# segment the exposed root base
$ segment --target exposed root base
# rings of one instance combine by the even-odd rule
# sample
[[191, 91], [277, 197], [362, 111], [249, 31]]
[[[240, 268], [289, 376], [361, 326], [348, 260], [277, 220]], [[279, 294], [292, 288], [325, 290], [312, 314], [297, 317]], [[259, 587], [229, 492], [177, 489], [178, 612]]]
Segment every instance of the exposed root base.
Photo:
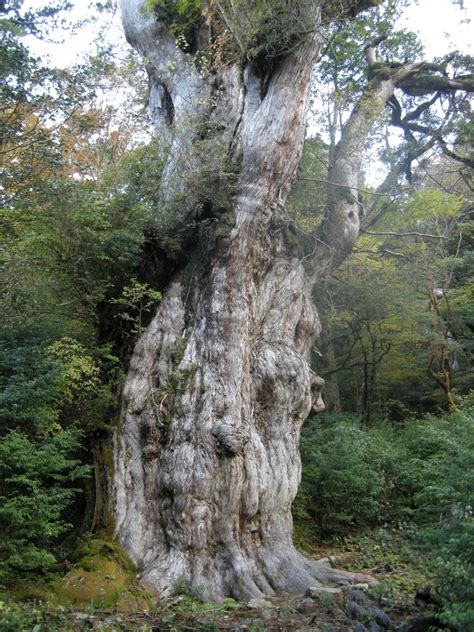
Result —
[[[143, 574], [142, 581], [147, 588], [159, 598], [169, 597], [185, 586], [191, 593], [210, 601], [219, 602], [229, 595], [241, 601], [247, 601], [267, 595], [286, 593], [301, 594], [311, 587], [324, 586], [338, 587], [358, 584], [377, 585], [377, 580], [368, 574], [352, 572], [331, 568], [305, 558], [294, 549], [287, 547], [284, 555], [282, 549], [278, 549], [278, 555], [273, 551], [261, 548], [253, 559], [228, 560], [215, 558], [204, 565], [213, 572], [198, 575], [194, 572], [199, 562], [187, 567], [191, 572], [180, 577], [174, 576], [174, 580], [167, 579], [162, 567], [153, 566]], [[203, 559], [199, 564], [203, 567]]]
[[369, 574], [345, 571], [340, 569], [329, 568], [315, 563], [313, 574], [317, 581], [322, 584], [334, 584], [338, 585], [359, 584], [366, 584], [370, 586], [378, 585], [378, 580]]

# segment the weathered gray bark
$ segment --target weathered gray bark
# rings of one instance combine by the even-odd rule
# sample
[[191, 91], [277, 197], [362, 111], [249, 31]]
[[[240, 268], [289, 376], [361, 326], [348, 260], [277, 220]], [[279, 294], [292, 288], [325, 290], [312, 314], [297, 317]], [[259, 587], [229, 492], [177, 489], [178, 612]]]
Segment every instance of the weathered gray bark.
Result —
[[[187, 56], [177, 49], [164, 28], [141, 10], [141, 0], [121, 0], [126, 36], [151, 62], [152, 104], [158, 134], [172, 147], [163, 178], [163, 200], [186, 199], [187, 165], [201, 161], [194, 148], [202, 115], [215, 123], [228, 155], [242, 166], [232, 193], [232, 211], [236, 221], [228, 234], [207, 241], [201, 234], [202, 249], [171, 280], [155, 317], [136, 345], [123, 395], [123, 414], [115, 445], [115, 510], [118, 537], [135, 562], [140, 566], [144, 583], [159, 595], [169, 595], [177, 581], [185, 580], [215, 600], [230, 594], [243, 599], [277, 591], [302, 591], [318, 580], [340, 583], [368, 578], [320, 567], [302, 557], [292, 545], [291, 505], [300, 481], [299, 429], [311, 410], [323, 410], [320, 392], [323, 381], [308, 366], [309, 351], [321, 327], [312, 299], [312, 288], [320, 273], [329, 268], [334, 249], [321, 246], [319, 258], [301, 258], [285, 240], [286, 217], [284, 203], [302, 151], [309, 82], [319, 47], [317, 32], [321, 3], [314, 2], [314, 33], [301, 46], [280, 61], [269, 76], [259, 77], [250, 66], [241, 71], [236, 64], [225, 66], [213, 77], [201, 76]], [[337, 210], [335, 230], [326, 228], [325, 239], [338, 239], [336, 246], [346, 252], [356, 237], [357, 227], [347, 206]], [[357, 165], [336, 163], [333, 176], [350, 188]]]
[[379, 119], [386, 104], [401, 83], [419, 72], [423, 67], [424, 63], [409, 63], [388, 72], [383, 77], [376, 77], [369, 81], [343, 130], [343, 135], [336, 147], [333, 161], [328, 173], [328, 188], [327, 213], [318, 235], [320, 247], [314, 259], [319, 263], [314, 267], [317, 275], [326, 274], [338, 266], [350, 253], [359, 235], [361, 214], [361, 206], [358, 200], [358, 186], [363, 154], [368, 135], [375, 123]]

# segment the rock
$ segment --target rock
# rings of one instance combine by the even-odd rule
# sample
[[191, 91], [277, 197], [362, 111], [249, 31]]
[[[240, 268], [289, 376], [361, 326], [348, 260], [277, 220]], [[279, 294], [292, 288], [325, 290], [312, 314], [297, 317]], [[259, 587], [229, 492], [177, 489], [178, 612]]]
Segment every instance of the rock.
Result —
[[437, 595], [432, 592], [432, 588], [429, 586], [425, 586], [420, 588], [416, 591], [415, 600], [415, 604], [421, 608], [425, 608], [428, 606], [434, 606], [437, 608], [442, 605], [442, 601]]
[[318, 607], [328, 607], [343, 608], [345, 601], [345, 595], [342, 588], [336, 587], [318, 586], [310, 586], [306, 592], [304, 597], [310, 598], [316, 601]]
[[368, 632], [385, 632], [385, 629], [387, 629], [380, 626], [380, 625], [373, 621], [368, 624]]
[[298, 612], [305, 613], [313, 611], [315, 608], [316, 603], [315, 600], [309, 597], [305, 597], [298, 605], [297, 608]]
[[272, 619], [275, 617], [275, 613], [269, 608], [265, 609], [262, 609], [259, 614], [259, 617], [264, 621]]
[[346, 612], [349, 618], [354, 619], [361, 619], [366, 617], [367, 613], [366, 609], [354, 601], [348, 601], [346, 604]]
[[366, 626], [359, 622], [354, 622], [352, 626], [352, 631], [355, 632], [368, 632]]
[[350, 600], [360, 605], [366, 604], [368, 600], [367, 597], [362, 590], [357, 590], [353, 588], [349, 588], [349, 590], [347, 590], [347, 594], [348, 600]]
[[365, 591], [369, 589], [369, 584], [365, 583], [356, 583], [358, 584], [353, 584], [352, 588]]
[[387, 614], [381, 610], [376, 608], [369, 608], [368, 611], [369, 616], [373, 618], [377, 624], [383, 628], [388, 629], [390, 626], [391, 621]]
[[331, 562], [331, 558], [327, 557], [323, 558], [321, 558], [316, 560], [316, 563], [322, 566], [330, 567], [332, 566]]
[[255, 620], [253, 619], [243, 619], [233, 628], [233, 632], [246, 632], [255, 624]]
[[82, 612], [76, 612], [71, 615], [77, 620], [80, 621], [92, 621], [96, 618], [94, 617], [96, 616]]
[[253, 609], [266, 609], [272, 608], [276, 607], [270, 602], [264, 599], [255, 598], [250, 600], [247, 604], [248, 608]]
[[323, 595], [338, 595], [342, 593], [342, 588], [331, 587], [321, 586], [312, 586], [307, 589], [305, 595], [306, 597], [310, 597], [314, 599], [318, 599]]

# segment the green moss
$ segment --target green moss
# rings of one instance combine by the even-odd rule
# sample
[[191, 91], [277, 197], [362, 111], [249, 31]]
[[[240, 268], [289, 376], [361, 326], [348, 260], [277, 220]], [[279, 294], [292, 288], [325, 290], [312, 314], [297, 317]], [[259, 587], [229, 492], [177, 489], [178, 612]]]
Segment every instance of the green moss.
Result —
[[381, 62], [376, 62], [369, 67], [369, 80], [376, 79], [380, 81], [385, 80], [390, 78], [391, 74], [391, 69], [389, 65], [385, 63]]
[[74, 559], [80, 566], [83, 560], [92, 559], [99, 559], [103, 558], [114, 559], [127, 571], [132, 572], [136, 572], [137, 568], [129, 558], [118, 542], [104, 538], [88, 538], [79, 545], [74, 555]]
[[126, 554], [117, 542], [101, 539], [95, 539], [91, 538], [81, 544], [75, 553], [76, 566], [63, 577], [53, 584], [51, 590], [53, 604], [83, 608], [89, 605], [104, 608], [114, 608], [121, 611], [130, 611], [149, 608], [152, 599], [138, 584], [136, 580], [136, 566], [131, 562]]
[[336, 194], [339, 199], [339, 200], [343, 200], [349, 203], [349, 204], [353, 204], [357, 201], [350, 188], [346, 187], [338, 187]]
[[168, 350], [169, 356], [171, 360], [174, 367], [177, 368], [183, 359], [187, 344], [186, 338], [182, 338], [175, 343], [169, 346]]
[[102, 449], [102, 456], [104, 464], [107, 470], [107, 472], [111, 477], [113, 474], [113, 452], [111, 448], [107, 446], [104, 445]]
[[116, 561], [98, 557], [94, 562], [90, 560], [84, 560], [81, 566], [72, 570], [54, 586], [55, 601], [62, 605], [68, 605], [78, 607], [84, 607], [90, 604], [100, 607], [109, 607], [116, 606], [127, 585], [127, 575]]
[[[212, 201], [213, 207], [217, 210], [217, 214], [220, 220], [225, 213], [223, 213], [224, 210], [229, 211], [232, 207], [233, 202], [231, 193], [229, 189], [225, 186], [223, 187], [218, 184], [214, 193], [213, 192]], [[226, 176], [228, 183], [224, 179], [224, 184], [227, 185], [231, 183], [232, 175]]]
[[283, 232], [284, 238], [288, 246], [295, 248], [299, 250], [299, 241], [296, 235], [295, 229], [293, 225], [289, 225], [284, 228]]
[[38, 583], [21, 582], [17, 584], [9, 585], [8, 591], [17, 601], [29, 601], [33, 600], [36, 601], [47, 602], [50, 598], [50, 594], [46, 586], [38, 585]]
[[364, 94], [362, 98], [359, 106], [362, 111], [366, 112], [368, 117], [372, 120], [375, 121], [385, 107], [385, 103], [377, 97], [374, 91], [374, 87], [373, 84], [371, 88]]
[[283, 228], [283, 237], [288, 248], [297, 252], [301, 256], [306, 256], [314, 251], [315, 245], [314, 237], [298, 228], [292, 223], [291, 223]]

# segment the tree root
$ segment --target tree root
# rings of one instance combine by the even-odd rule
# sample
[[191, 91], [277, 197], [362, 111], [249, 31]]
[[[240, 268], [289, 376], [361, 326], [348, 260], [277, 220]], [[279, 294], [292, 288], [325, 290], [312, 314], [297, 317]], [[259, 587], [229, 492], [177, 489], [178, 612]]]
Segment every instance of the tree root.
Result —
[[[371, 575], [331, 568], [304, 557], [290, 545], [282, 546], [275, 545], [269, 548], [263, 546], [257, 551], [253, 551], [254, 556], [246, 555], [241, 551], [233, 549], [234, 556], [230, 559], [228, 555], [218, 555], [212, 559], [188, 561], [179, 569], [175, 559], [168, 568], [162, 565], [150, 568], [142, 575], [142, 580], [146, 587], [159, 598], [169, 597], [173, 595], [181, 577], [192, 593], [199, 593], [199, 597], [214, 602], [220, 602], [226, 597], [231, 596], [241, 601], [284, 593], [303, 594], [311, 587], [339, 587], [357, 584], [375, 585], [379, 582]], [[196, 572], [200, 566], [203, 572]], [[169, 579], [174, 576], [174, 581]]]
[[322, 584], [334, 584], [340, 586], [351, 584], [366, 584], [373, 587], [379, 583], [377, 579], [368, 574], [356, 572], [351, 572], [339, 569], [330, 568], [320, 564], [314, 563], [312, 574], [317, 581]]

